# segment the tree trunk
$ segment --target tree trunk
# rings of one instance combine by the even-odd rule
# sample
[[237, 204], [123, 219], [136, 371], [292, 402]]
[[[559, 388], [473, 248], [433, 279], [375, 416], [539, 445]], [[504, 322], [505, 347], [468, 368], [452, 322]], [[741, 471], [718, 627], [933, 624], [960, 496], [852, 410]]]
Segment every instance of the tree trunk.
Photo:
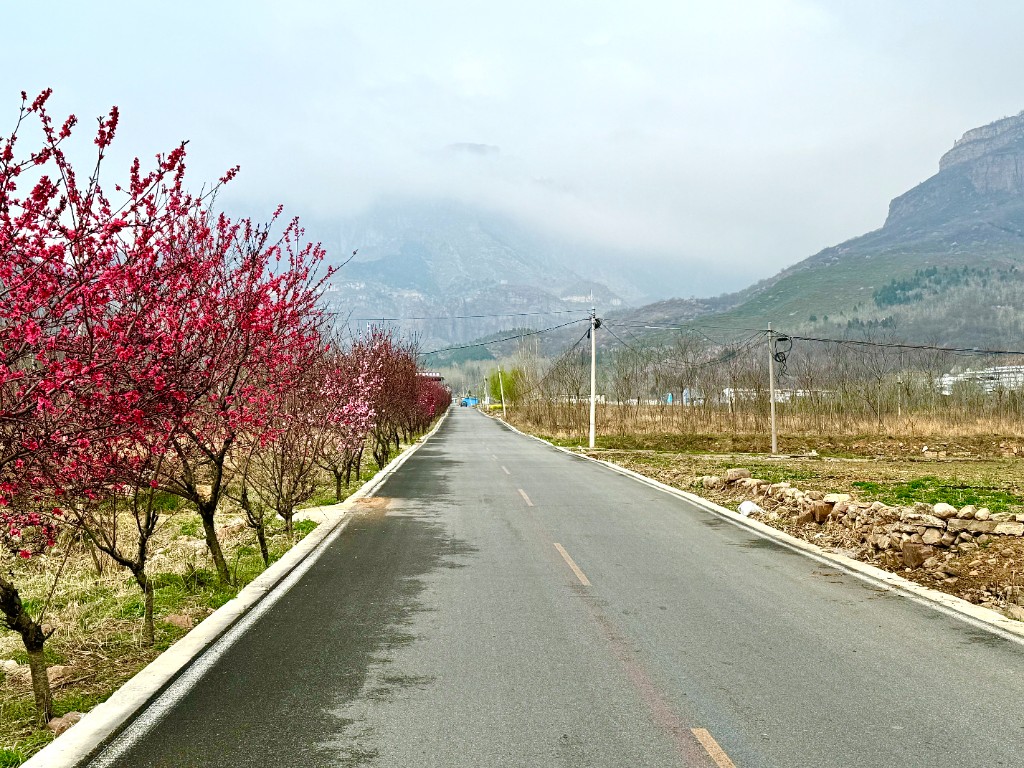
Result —
[[[339, 469], [332, 470], [335, 481], [335, 495], [336, 501], [341, 501], [342, 495], [343, 471]], [[350, 468], [350, 463], [346, 465]], [[343, 479], [347, 479], [347, 477]]]
[[283, 507], [278, 510], [278, 515], [284, 520], [289, 541], [293, 541], [293, 522], [294, 508], [285, 508]]
[[154, 605], [154, 589], [151, 579], [150, 581], [143, 570], [133, 571], [133, 574], [144, 595], [144, 616], [143, 639], [144, 644], [148, 647], [152, 647], [155, 642]]
[[231, 583], [230, 575], [216, 531], [214, 523], [214, 510], [206, 509], [201, 507], [199, 511], [203, 524], [206, 542], [217, 572], [220, 583], [225, 585]]
[[260, 525], [255, 529], [262, 558], [266, 567], [269, 567], [270, 561], [264, 526]]
[[52, 718], [52, 699], [43, 649], [48, 635], [43, 631], [42, 626], [32, 619], [26, 611], [16, 587], [0, 575], [0, 611], [3, 615], [6, 626], [20, 635], [28, 656], [36, 708], [36, 720], [40, 726], [44, 725]]
[[23, 636], [23, 640], [28, 657], [31, 675], [31, 679], [36, 707], [36, 723], [41, 726], [46, 724], [52, 717], [52, 696], [47, 671], [47, 667], [44, 655], [42, 638], [37, 645], [30, 646], [29, 640]]

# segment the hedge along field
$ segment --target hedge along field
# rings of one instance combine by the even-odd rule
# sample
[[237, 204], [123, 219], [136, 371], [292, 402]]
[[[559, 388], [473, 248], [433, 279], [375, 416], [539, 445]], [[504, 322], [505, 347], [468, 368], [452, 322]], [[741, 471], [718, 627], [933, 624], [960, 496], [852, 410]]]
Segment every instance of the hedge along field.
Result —
[[[76, 654], [62, 640], [96, 636], [95, 662], [80, 674], [100, 682], [119, 675], [116, 647], [137, 648], [140, 663], [176, 636], [166, 612], [184, 612], [183, 626], [229, 596], [303, 532], [293, 524], [295, 509], [327, 486], [338, 496], [372, 464], [365, 447], [380, 466], [449, 405], [448, 391], [418, 373], [415, 349], [379, 329], [345, 343], [331, 337], [329, 318], [318, 302], [327, 277], [321, 245], [308, 242], [297, 219], [285, 221], [279, 208], [267, 223], [231, 218], [213, 209], [216, 193], [238, 173], [236, 167], [198, 196], [185, 187], [185, 145], [178, 145], [145, 170], [137, 159], [119, 182], [106, 183], [105, 160], [120, 119], [116, 107], [98, 121], [92, 162], [75, 166], [66, 150], [78, 121], [72, 116], [56, 123], [48, 110], [49, 90], [31, 100], [24, 93], [13, 132], [0, 142], [0, 611], [8, 631], [4, 651], [27, 666], [31, 704], [5, 698], [2, 723], [31, 714], [38, 727], [53, 718], [55, 687], [61, 709], [95, 703], [90, 697], [69, 702], [63, 692], [72, 684], [46, 668]], [[24, 670], [8, 663], [6, 677], [22, 678]]]

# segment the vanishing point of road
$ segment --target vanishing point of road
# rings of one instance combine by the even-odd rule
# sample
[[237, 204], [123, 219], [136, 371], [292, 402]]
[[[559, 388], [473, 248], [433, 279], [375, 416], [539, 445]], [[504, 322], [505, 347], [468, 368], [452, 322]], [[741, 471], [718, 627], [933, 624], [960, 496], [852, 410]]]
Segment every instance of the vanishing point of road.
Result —
[[298, 581], [181, 695], [146, 726], [132, 729], [90, 765], [128, 768], [206, 766], [377, 766], [384, 768], [778, 767], [1017, 766], [1024, 764], [1024, 647], [763, 539], [675, 496], [515, 433], [472, 410], [454, 409], [439, 431], [378, 490]]

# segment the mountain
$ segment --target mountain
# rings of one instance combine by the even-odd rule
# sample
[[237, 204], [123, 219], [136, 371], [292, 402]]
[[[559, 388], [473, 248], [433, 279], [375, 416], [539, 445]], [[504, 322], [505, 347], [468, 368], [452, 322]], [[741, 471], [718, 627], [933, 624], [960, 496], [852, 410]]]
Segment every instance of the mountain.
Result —
[[788, 330], [886, 327], [907, 338], [965, 345], [1008, 345], [1018, 349], [1024, 326], [1024, 112], [966, 132], [940, 160], [938, 173], [890, 202], [888, 217], [881, 228], [822, 251], [745, 290], [708, 301], [677, 300], [644, 307], [624, 314], [635, 319], [687, 320], [710, 315], [746, 327], [765, 327], [767, 323]]
[[560, 323], [560, 315], [528, 314], [588, 310], [591, 306], [620, 307], [671, 294], [673, 288], [662, 275], [648, 274], [636, 268], [622, 269], [627, 256], [613, 250], [580, 246], [532, 229], [505, 216], [455, 202], [396, 199], [381, 202], [359, 216], [342, 220], [314, 222], [307, 227], [333, 254], [359, 252], [335, 276], [326, 296], [336, 311], [356, 328], [374, 318], [445, 317], [506, 313], [510, 316], [402, 322], [402, 330], [415, 332], [424, 348], [467, 341], [514, 326], [544, 327]]

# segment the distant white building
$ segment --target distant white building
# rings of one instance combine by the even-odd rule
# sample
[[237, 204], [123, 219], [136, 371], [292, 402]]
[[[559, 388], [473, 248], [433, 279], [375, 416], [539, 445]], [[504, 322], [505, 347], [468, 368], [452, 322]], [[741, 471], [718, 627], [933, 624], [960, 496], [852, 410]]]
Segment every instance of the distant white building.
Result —
[[936, 386], [943, 395], [951, 395], [956, 384], [961, 383], [970, 383], [980, 387], [983, 391], [990, 393], [999, 390], [1024, 390], [1024, 366], [998, 366], [976, 371], [966, 371], [956, 374], [949, 373], [942, 376], [936, 381]]
[[[812, 397], [832, 397], [834, 392], [826, 390], [790, 389], [779, 388], [775, 389], [775, 403], [787, 403], [795, 400]], [[763, 397], [768, 398], [768, 389], [730, 388], [722, 389], [721, 401], [730, 404], [740, 401], [751, 401]]]

